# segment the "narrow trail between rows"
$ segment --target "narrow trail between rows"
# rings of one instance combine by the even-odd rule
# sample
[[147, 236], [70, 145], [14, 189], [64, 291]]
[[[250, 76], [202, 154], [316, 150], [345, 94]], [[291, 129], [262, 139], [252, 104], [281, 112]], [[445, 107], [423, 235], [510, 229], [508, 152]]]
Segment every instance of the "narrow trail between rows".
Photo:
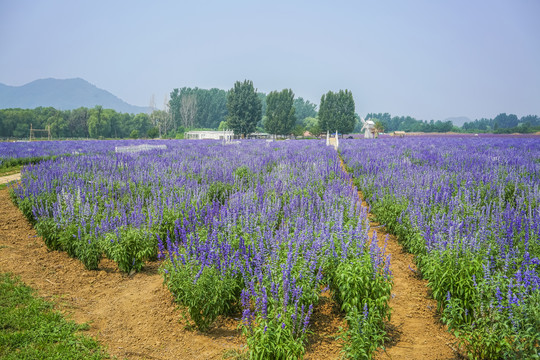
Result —
[[[460, 359], [459, 355], [454, 351], [456, 339], [446, 331], [446, 327], [441, 323], [436, 311], [436, 301], [429, 296], [427, 282], [421, 278], [416, 268], [413, 255], [405, 251], [394, 235], [386, 233], [384, 226], [374, 221], [374, 216], [368, 212], [370, 224], [369, 236], [371, 239], [375, 231], [378, 244], [382, 250], [386, 245], [386, 253], [391, 255], [390, 268], [393, 278], [392, 296], [389, 304], [392, 309], [391, 314], [391, 320], [388, 326], [390, 340], [385, 345], [385, 350], [379, 349], [375, 357], [377, 360], [398, 359]], [[364, 207], [369, 208], [361, 192], [356, 189]], [[342, 171], [347, 172], [343, 162], [340, 157]]]
[[378, 244], [381, 248], [385, 246], [386, 238], [386, 252], [391, 255], [391, 262], [390, 267], [393, 277], [392, 299], [388, 302], [392, 309], [389, 330], [390, 342], [386, 344], [386, 351], [379, 350], [376, 359], [459, 359], [458, 353], [454, 352], [456, 339], [446, 331], [446, 327], [441, 323], [436, 311], [437, 302], [429, 296], [427, 282], [419, 277], [412, 254], [406, 252], [398, 242], [396, 237], [385, 233], [383, 228], [378, 223], [370, 222], [370, 236], [376, 230]]

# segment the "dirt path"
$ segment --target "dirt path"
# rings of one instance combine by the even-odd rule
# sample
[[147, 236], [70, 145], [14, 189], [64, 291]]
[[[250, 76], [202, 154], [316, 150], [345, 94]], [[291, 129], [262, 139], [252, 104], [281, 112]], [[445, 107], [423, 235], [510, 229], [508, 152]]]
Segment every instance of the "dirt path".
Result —
[[13, 174], [4, 176], [0, 176], [0, 184], [5, 184], [12, 181], [20, 179], [21, 175], [20, 173], [15, 173], [17, 174]]
[[[427, 281], [420, 278], [414, 263], [413, 255], [404, 251], [394, 235], [387, 234], [381, 225], [371, 220], [373, 216], [369, 213], [370, 223], [369, 237], [373, 237], [373, 232], [376, 231], [378, 246], [382, 248], [386, 245], [386, 254], [390, 254], [391, 258], [390, 269], [392, 273], [394, 282], [392, 290], [392, 297], [389, 304], [392, 309], [389, 330], [390, 341], [385, 344], [386, 349], [378, 351], [375, 357], [377, 360], [398, 359], [460, 359], [459, 355], [453, 350], [456, 339], [446, 331], [446, 327], [441, 323], [436, 312], [436, 301], [431, 298], [428, 293]], [[359, 190], [358, 195], [362, 202], [362, 206], [369, 207], [363, 199], [362, 194]], [[345, 171], [344, 164], [341, 160], [341, 167]]]
[[[389, 303], [392, 310], [390, 325], [390, 341], [386, 346], [386, 351], [379, 350], [375, 359], [459, 359], [458, 355], [453, 350], [456, 339], [446, 331], [445, 326], [440, 323], [436, 310], [436, 302], [428, 295], [427, 281], [421, 279], [417, 274], [412, 254], [406, 253], [393, 235], [388, 235], [386, 251], [391, 255], [391, 263], [390, 268], [392, 272], [394, 283], [392, 291], [392, 297]], [[380, 247], [384, 246], [386, 235], [383, 228], [379, 227], [374, 231], [377, 231], [377, 239]], [[375, 227], [380, 224], [371, 222], [370, 227]]]

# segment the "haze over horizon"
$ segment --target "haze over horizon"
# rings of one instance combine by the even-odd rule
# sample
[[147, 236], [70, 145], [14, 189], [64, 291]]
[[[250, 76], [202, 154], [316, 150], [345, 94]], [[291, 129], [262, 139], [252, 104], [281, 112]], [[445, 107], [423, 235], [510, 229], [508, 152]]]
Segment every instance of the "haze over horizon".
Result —
[[224, 2], [208, 1], [187, 4], [173, 1], [159, 1], [150, 5], [140, 1], [90, 2], [61, 0], [15, 1], [0, 2], [0, 83], [17, 87], [41, 78], [82, 78], [134, 105], [147, 107], [153, 94], [158, 108], [173, 88], [189, 87], [230, 89], [237, 80], [252, 79], [255, 87], [263, 93], [290, 87], [297, 96], [318, 104], [322, 95], [330, 90], [348, 89], [352, 91], [358, 114], [386, 112], [396, 115], [408, 115], [425, 120], [464, 116], [471, 119], [494, 116], [503, 112], [524, 116], [530, 114], [540, 115], [540, 24], [540, 2], [532, 0], [471, 2], [460, 0], [452, 2], [414, 1], [401, 2], [337, 1], [331, 3], [318, 1], [273, 2], [237, 1]]

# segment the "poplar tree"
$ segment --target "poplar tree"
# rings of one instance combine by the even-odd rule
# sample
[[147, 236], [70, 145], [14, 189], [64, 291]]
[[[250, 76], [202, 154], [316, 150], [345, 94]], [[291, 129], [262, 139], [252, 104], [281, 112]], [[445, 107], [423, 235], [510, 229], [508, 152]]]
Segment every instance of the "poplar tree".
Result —
[[227, 95], [227, 108], [228, 112], [227, 121], [229, 128], [233, 130], [235, 134], [240, 134], [245, 137], [256, 130], [256, 126], [262, 115], [262, 109], [261, 102], [253, 85], [253, 82], [249, 80], [244, 80], [244, 82], [237, 81], [232, 89], [230, 89]]
[[337, 131], [342, 134], [347, 134], [352, 132], [356, 123], [355, 116], [355, 106], [352, 94], [349, 90], [341, 90], [337, 93], [330, 91], [322, 96], [318, 116], [320, 129], [324, 132], [333, 132]]
[[291, 89], [284, 89], [280, 92], [274, 91], [269, 93], [266, 98], [267, 107], [266, 110], [266, 120], [264, 124], [265, 129], [269, 134], [284, 135], [290, 135], [296, 122], [294, 103], [294, 94]]

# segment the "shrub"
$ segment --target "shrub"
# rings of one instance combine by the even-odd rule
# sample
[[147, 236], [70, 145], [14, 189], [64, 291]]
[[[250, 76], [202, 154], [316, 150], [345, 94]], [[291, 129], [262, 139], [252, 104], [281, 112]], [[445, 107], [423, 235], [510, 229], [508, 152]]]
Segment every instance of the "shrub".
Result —
[[101, 246], [105, 254], [111, 259], [116, 262], [120, 270], [127, 273], [137, 272], [142, 269], [146, 260], [155, 259], [157, 256], [157, 238], [151, 234], [145, 229], [141, 229], [129, 227], [121, 227], [117, 233], [110, 233], [106, 234], [101, 242]]
[[215, 321], [219, 315], [230, 313], [234, 309], [237, 304], [239, 298], [241, 287], [241, 277], [229, 271], [223, 275], [215, 266], [205, 266], [194, 260], [187, 261], [184, 263], [177, 257], [173, 257], [172, 259], [165, 262], [162, 266], [161, 270], [163, 274], [165, 283], [174, 297], [176, 302], [187, 308], [189, 314], [192, 320], [200, 331], [207, 331]]

